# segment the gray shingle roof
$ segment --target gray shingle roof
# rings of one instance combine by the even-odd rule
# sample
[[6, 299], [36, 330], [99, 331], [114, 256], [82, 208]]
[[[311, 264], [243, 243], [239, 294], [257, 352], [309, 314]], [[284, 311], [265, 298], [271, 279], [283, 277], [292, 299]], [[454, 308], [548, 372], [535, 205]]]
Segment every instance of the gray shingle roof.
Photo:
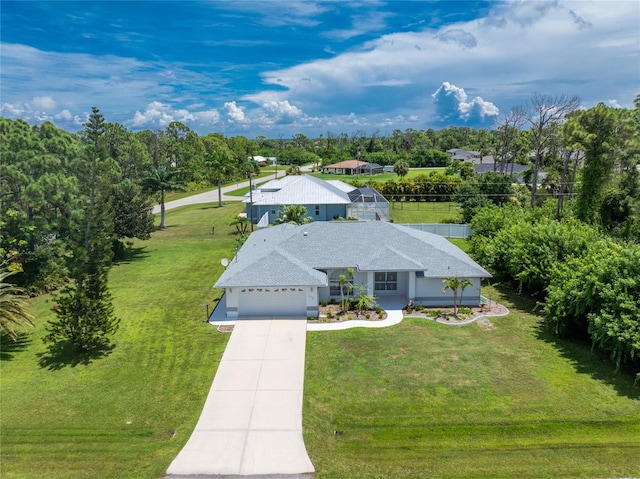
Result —
[[437, 235], [386, 222], [315, 222], [306, 225], [298, 226], [287, 224], [267, 228], [253, 233], [216, 283], [215, 287], [326, 285], [326, 275], [319, 270], [354, 267], [361, 271], [423, 271], [425, 276], [439, 278], [455, 276], [462, 277], [488, 277], [492, 276], [461, 250], [444, 238]]

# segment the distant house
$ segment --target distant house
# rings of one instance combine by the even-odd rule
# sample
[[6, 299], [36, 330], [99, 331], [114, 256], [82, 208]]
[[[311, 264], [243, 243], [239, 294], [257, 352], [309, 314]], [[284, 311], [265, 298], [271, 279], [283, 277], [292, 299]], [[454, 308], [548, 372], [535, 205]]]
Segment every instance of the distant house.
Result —
[[322, 172], [325, 174], [360, 175], [369, 176], [383, 172], [383, 167], [380, 165], [357, 160], [349, 160], [329, 165], [323, 167]]
[[251, 160], [252, 159], [258, 163], [261, 167], [275, 165], [277, 161], [277, 157], [264, 157], [259, 155], [251, 156]]
[[[506, 169], [509, 174], [513, 173], [514, 176], [521, 176], [523, 173], [531, 168], [529, 165], [509, 164]], [[473, 168], [476, 174], [482, 174], [488, 172], [494, 172], [494, 164], [484, 163], [482, 164], [474, 165]]]
[[252, 218], [255, 224], [261, 220], [261, 224], [271, 224], [276, 220], [283, 206], [290, 205], [304, 205], [307, 209], [307, 214], [315, 221], [328, 221], [338, 218], [355, 218], [363, 220], [377, 220], [388, 221], [389, 209], [389, 202], [375, 190], [366, 186], [358, 188], [338, 180], [325, 181], [310, 175], [290, 175], [278, 180], [269, 181], [255, 190], [243, 200], [246, 205], [247, 217]]
[[493, 165], [495, 161], [494, 157], [490, 155], [481, 156], [480, 152], [476, 151], [469, 151], [461, 149], [454, 149], [456, 148], [447, 150], [452, 162], [453, 161], [457, 161], [474, 164], [489, 164]]
[[[363, 285], [367, 293], [380, 297], [386, 295], [401, 297], [418, 305], [433, 306], [450, 306], [454, 303], [452, 291], [448, 290], [443, 293], [443, 279], [450, 277], [466, 278], [472, 282], [461, 295], [460, 304], [467, 306], [477, 305], [481, 302], [480, 289], [481, 280], [492, 276], [461, 250], [443, 237], [388, 222], [370, 221], [366, 222], [316, 222], [301, 226], [286, 224], [259, 230], [249, 237], [214, 286], [225, 290], [226, 316], [230, 318], [269, 317], [294, 317], [305, 318], [318, 315], [319, 302], [340, 298], [340, 278], [350, 267], [354, 273], [349, 283]], [[351, 294], [349, 288], [345, 288], [346, 294]]]

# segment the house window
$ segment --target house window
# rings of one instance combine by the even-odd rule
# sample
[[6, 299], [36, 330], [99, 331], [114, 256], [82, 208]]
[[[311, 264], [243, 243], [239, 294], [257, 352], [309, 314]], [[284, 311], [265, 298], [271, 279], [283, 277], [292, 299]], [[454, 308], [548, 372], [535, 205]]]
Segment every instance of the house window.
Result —
[[374, 276], [375, 282], [374, 287], [375, 291], [397, 291], [397, 272], [376, 272]]
[[320, 207], [319, 205], [315, 205], [315, 216], [319, 216], [320, 214]]
[[[330, 296], [341, 296], [342, 293], [345, 297], [352, 296], [353, 292], [353, 277], [349, 274], [347, 270], [337, 270], [332, 272], [329, 278]], [[344, 275], [345, 281], [341, 294], [340, 276]]]

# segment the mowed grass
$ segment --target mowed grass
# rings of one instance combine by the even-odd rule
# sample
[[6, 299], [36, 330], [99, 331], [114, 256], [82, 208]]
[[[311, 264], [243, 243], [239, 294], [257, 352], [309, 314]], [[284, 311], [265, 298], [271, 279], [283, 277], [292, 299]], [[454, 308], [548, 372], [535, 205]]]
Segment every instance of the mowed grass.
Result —
[[[542, 332], [539, 316], [530, 313], [536, 305], [504, 289], [485, 288], [484, 294], [507, 305], [513, 313], [503, 318], [492, 318], [493, 330], [478, 326], [452, 327], [414, 318], [387, 329], [308, 333], [307, 344], [303, 422], [305, 441], [319, 478], [513, 478], [640, 477], [640, 391], [625, 373], [614, 374], [612, 363], [591, 354], [589, 345], [556, 341]], [[167, 211], [167, 230], [156, 232], [148, 242], [135, 242], [133, 257], [111, 269], [110, 280], [116, 312], [123, 319], [112, 351], [79, 362], [63, 352], [52, 355], [41, 341], [53, 301], [48, 295], [31, 302], [39, 324], [29, 339], [17, 345], [2, 343], [1, 366], [0, 477], [5, 478], [160, 478], [186, 441], [197, 421], [228, 338], [204, 322], [207, 304], [213, 305], [221, 293], [210, 288], [222, 271], [220, 258], [233, 256], [235, 237], [227, 223], [242, 209], [238, 204], [219, 208], [201, 205]]]
[[305, 441], [319, 479], [347, 478], [600, 478], [640, 476], [640, 390], [634, 387], [631, 376], [614, 373], [611, 363], [590, 354], [589, 345], [556, 342], [540, 330], [540, 317], [528, 313], [535, 304], [489, 288], [484, 292], [511, 308], [510, 316], [491, 319], [493, 329], [474, 324], [459, 328], [421, 319], [410, 319], [393, 328], [309, 333], [307, 340], [303, 425]]
[[[149, 241], [135, 243], [133, 257], [113, 267], [109, 275], [116, 313], [121, 319], [120, 329], [113, 339], [115, 349], [93, 357], [78, 358], [63, 351], [52, 355], [41, 341], [54, 299], [48, 295], [34, 300], [30, 306], [37, 317], [37, 327], [29, 338], [18, 345], [3, 342], [1, 368], [1, 478], [159, 478], [187, 440], [198, 418], [229, 335], [219, 333], [206, 322], [206, 304], [213, 306], [221, 294], [211, 287], [222, 272], [221, 257], [232, 258], [234, 247], [229, 218], [240, 211], [241, 205], [226, 206], [219, 209], [206, 204], [167, 212], [167, 230], [155, 232]], [[211, 235], [211, 225], [215, 226], [216, 236]]]
[[429, 223], [458, 222], [461, 216], [458, 208], [459, 204], [454, 202], [390, 202], [389, 211], [390, 218], [396, 223], [402, 224], [407, 223]]

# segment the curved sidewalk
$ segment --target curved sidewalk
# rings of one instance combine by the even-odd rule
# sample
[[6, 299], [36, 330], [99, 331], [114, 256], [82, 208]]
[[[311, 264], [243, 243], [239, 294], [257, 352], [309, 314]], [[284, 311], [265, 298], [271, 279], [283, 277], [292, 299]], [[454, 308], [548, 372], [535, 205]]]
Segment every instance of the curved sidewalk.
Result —
[[201, 415], [189, 440], [167, 470], [167, 479], [186, 477], [213, 478], [222, 477], [282, 477], [311, 478], [314, 468], [308, 456], [302, 437], [302, 408], [307, 320], [303, 319], [260, 319], [237, 321], [222, 358]]

